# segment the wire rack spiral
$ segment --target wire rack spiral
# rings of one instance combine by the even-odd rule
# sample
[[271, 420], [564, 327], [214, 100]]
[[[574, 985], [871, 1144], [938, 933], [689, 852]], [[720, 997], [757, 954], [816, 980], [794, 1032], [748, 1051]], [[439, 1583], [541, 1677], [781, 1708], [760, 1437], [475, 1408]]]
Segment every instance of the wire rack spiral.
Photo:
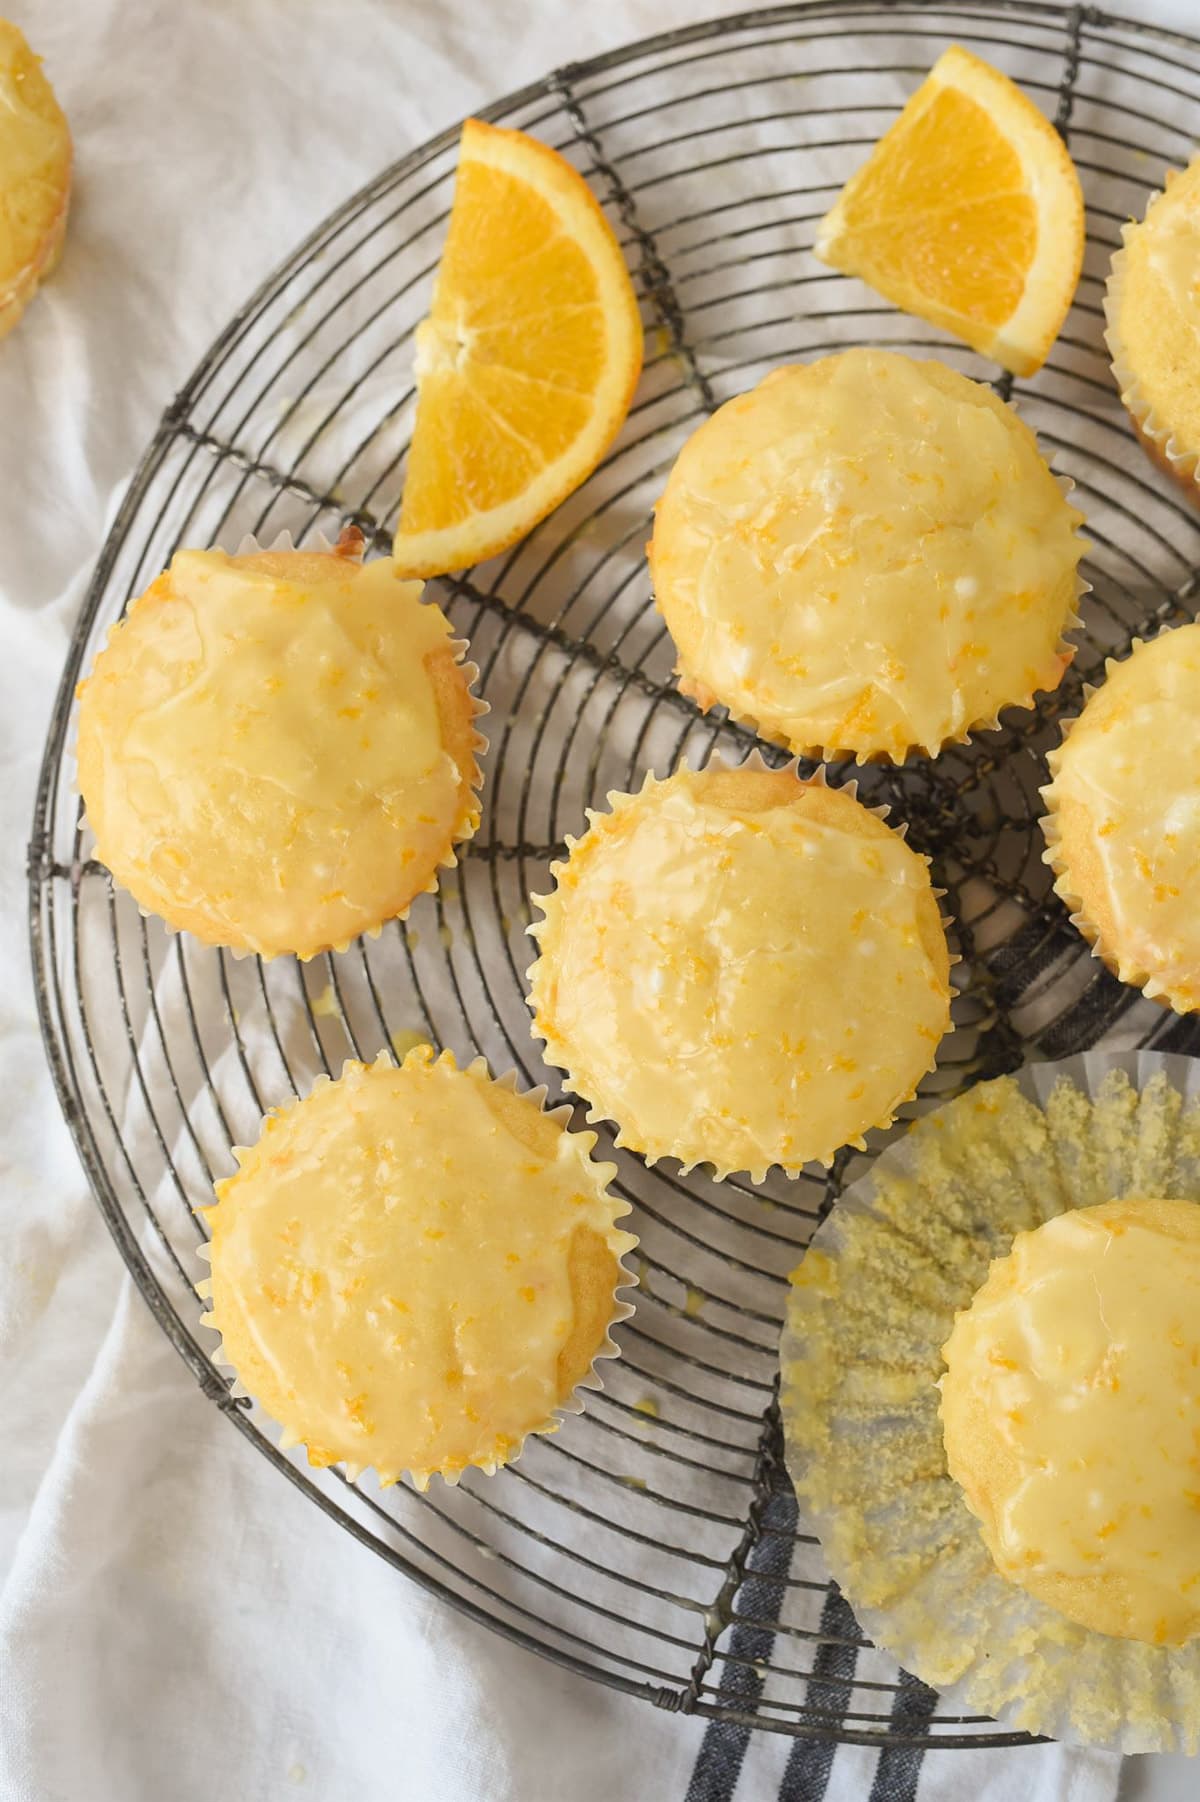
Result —
[[49, 733], [30, 848], [31, 931], [42, 1024], [60, 1098], [103, 1212], [148, 1303], [206, 1392], [292, 1483], [390, 1563], [520, 1644], [658, 1705], [819, 1739], [947, 1747], [1023, 1743], [986, 1721], [950, 1715], [862, 1639], [796, 1521], [782, 1466], [774, 1381], [787, 1274], [856, 1160], [791, 1181], [712, 1183], [616, 1153], [641, 1242], [640, 1291], [602, 1395], [508, 1471], [419, 1494], [315, 1472], [278, 1450], [270, 1424], [230, 1394], [197, 1324], [199, 1204], [264, 1111], [353, 1056], [427, 1039], [544, 1081], [524, 1002], [529, 907], [563, 838], [610, 789], [755, 742], [717, 713], [703, 718], [671, 683], [672, 649], [650, 599], [644, 552], [651, 506], [685, 437], [709, 411], [777, 364], [868, 341], [937, 355], [984, 380], [999, 372], [815, 261], [812, 233], [835, 193], [947, 42], [960, 41], [1015, 77], [1067, 134], [1088, 198], [1087, 256], [1077, 301], [1045, 371], [1029, 383], [997, 379], [1077, 486], [1092, 546], [1080, 654], [1057, 694], [931, 763], [864, 773], [865, 799], [890, 803], [946, 889], [962, 958], [954, 1034], [924, 1101], [1037, 1056], [1063, 1056], [1098, 1041], [1200, 1049], [1198, 1029], [1147, 1004], [1092, 961], [1048, 888], [1037, 821], [1044, 752], [1104, 661], [1145, 630], [1191, 617], [1200, 587], [1200, 519], [1138, 451], [1120, 409], [1101, 340], [1101, 289], [1121, 224], [1191, 151], [1200, 93], [1200, 40], [1124, 22], [1093, 8], [1006, 3], [911, 6], [823, 0], [705, 23], [568, 68], [486, 110], [486, 118], [537, 133], [583, 170], [622, 239], [642, 297], [648, 359], [634, 409], [611, 455], [587, 485], [505, 558], [433, 585], [480, 666], [491, 715], [483, 827], [460, 868], [399, 927], [308, 965], [233, 960], [145, 921], [93, 860], [72, 782], [73, 688], [109, 625], [177, 547], [362, 527], [375, 551], [388, 549], [413, 414], [411, 332], [426, 310], [451, 198], [457, 132], [448, 132], [385, 171], [324, 223], [232, 321], [167, 411], [116, 515], [75, 634]]

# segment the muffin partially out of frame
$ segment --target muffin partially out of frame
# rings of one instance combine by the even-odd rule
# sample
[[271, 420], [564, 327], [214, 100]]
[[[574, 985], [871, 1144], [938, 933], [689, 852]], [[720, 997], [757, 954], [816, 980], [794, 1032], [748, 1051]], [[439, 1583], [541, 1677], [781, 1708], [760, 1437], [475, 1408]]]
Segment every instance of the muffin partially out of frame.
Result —
[[67, 221], [72, 171], [72, 142], [67, 121], [39, 62], [17, 26], [0, 18], [0, 338], [13, 329], [41, 283], [53, 272], [61, 254]]
[[608, 1328], [632, 1311], [615, 1293], [632, 1280], [620, 1261], [637, 1241], [615, 1224], [629, 1207], [608, 1192], [615, 1168], [590, 1158], [596, 1135], [568, 1132], [562, 1115], [542, 1112], [539, 1095], [518, 1095], [513, 1082], [492, 1080], [481, 1058], [464, 1069], [423, 1045], [402, 1063], [348, 1064], [339, 1081], [321, 1081], [307, 1098], [268, 1117], [257, 1145], [239, 1152], [239, 1172], [217, 1185], [217, 1202], [207, 1210], [212, 1275], [200, 1288], [212, 1301], [206, 1323], [223, 1337], [219, 1358], [283, 1428], [283, 1445], [304, 1444], [312, 1465], [344, 1464], [352, 1478], [371, 1465], [386, 1486], [407, 1472], [422, 1489], [434, 1472], [453, 1482], [470, 1466], [490, 1471], [518, 1456], [526, 1435], [555, 1430], [560, 1414], [581, 1408], [580, 1387], [599, 1387], [592, 1364], [616, 1353]]
[[1194, 501], [1200, 500], [1197, 478], [1200, 450], [1200, 161], [1198, 157], [1182, 172], [1167, 172], [1164, 190], [1151, 195], [1143, 220], [1124, 225], [1122, 247], [1114, 255], [1105, 294], [1106, 338], [1121, 399], [1145, 448], [1157, 464], [1179, 481]]
[[1055, 872], [1055, 889], [1071, 909], [1074, 922], [1117, 977], [1180, 1013], [1200, 1009], [1200, 712], [1200, 624], [1190, 624], [1136, 645], [1124, 662], [1108, 662], [1104, 684], [1089, 696], [1079, 717], [1065, 724], [1062, 744], [1048, 757], [1052, 781], [1042, 792], [1047, 807], [1045, 859]]
[[145, 910], [210, 944], [269, 957], [286, 952], [308, 959], [402, 915], [478, 824], [479, 705], [470, 690], [474, 673], [442, 612], [383, 559], [362, 563], [362, 534], [349, 528], [333, 550], [181, 551], [111, 632], [79, 694], [78, 778], [99, 858]]

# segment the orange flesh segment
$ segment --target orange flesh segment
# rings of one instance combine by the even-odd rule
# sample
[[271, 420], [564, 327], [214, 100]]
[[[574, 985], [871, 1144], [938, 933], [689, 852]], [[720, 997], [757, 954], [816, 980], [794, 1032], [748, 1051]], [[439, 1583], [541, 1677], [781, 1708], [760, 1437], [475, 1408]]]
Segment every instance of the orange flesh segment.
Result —
[[896, 159], [868, 173], [854, 200], [853, 223], [870, 231], [872, 242], [872, 284], [903, 307], [916, 295], [995, 327], [1010, 317], [1020, 299], [1036, 247], [1038, 226], [1035, 205], [1023, 185], [1020, 163], [1010, 144], [996, 134], [983, 107], [949, 88], [941, 92], [892, 145]]

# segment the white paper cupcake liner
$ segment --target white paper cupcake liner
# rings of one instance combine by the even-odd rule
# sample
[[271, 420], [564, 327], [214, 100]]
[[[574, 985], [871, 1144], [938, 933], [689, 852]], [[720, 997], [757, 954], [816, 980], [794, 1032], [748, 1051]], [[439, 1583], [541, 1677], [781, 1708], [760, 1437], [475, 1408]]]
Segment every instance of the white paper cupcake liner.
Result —
[[[571, 1129], [572, 1108], [567, 1104], [546, 1108], [548, 1090], [544, 1083], [526, 1091], [520, 1088], [515, 1068], [492, 1080], [486, 1060], [480, 1055], [460, 1067], [450, 1051], [442, 1051], [435, 1061], [448, 1063], [467, 1074], [482, 1077], [536, 1105], [545, 1118], [562, 1128], [585, 1151], [612, 1207], [610, 1241], [619, 1274], [613, 1290], [612, 1309], [605, 1336], [594, 1354], [588, 1371], [544, 1420], [529, 1425], [506, 1458], [485, 1460], [467, 1467], [490, 1475], [519, 1459], [529, 1438], [556, 1432], [564, 1419], [584, 1412], [587, 1392], [603, 1391], [603, 1376], [597, 1365], [620, 1357], [620, 1348], [612, 1338], [612, 1329], [634, 1314], [634, 1303], [621, 1298], [621, 1291], [638, 1286], [638, 1276], [624, 1261], [639, 1243], [637, 1237], [615, 1224], [631, 1212], [631, 1205], [610, 1191], [619, 1173], [614, 1163], [593, 1157], [598, 1135]], [[423, 1493], [435, 1474], [453, 1488], [466, 1471], [406, 1468], [393, 1473], [376, 1472], [381, 1488], [390, 1487], [407, 1475], [417, 1490]], [[218, 1335], [217, 1347], [210, 1355], [213, 1363], [235, 1372], [229, 1391], [234, 1396], [255, 1399], [239, 1380], [211, 1310], [201, 1314], [199, 1324]], [[423, 1044], [413, 1048], [401, 1059], [384, 1049], [373, 1064], [401, 1068], [412, 1058], [423, 1062], [430, 1048]], [[306, 1443], [302, 1435], [269, 1417], [275, 1424], [280, 1450], [289, 1451]], [[351, 1482], [357, 1482], [373, 1464], [339, 1460], [337, 1465]], [[205, 1277], [195, 1284], [196, 1295], [204, 1302], [212, 1303], [212, 1278]], [[270, 1111], [268, 1118], [283, 1116], [302, 1104], [302, 1098], [294, 1097]], [[345, 1061], [338, 1077], [369, 1067], [352, 1058]], [[328, 1086], [336, 1079], [322, 1074], [313, 1082], [310, 1094]], [[234, 1146], [231, 1153], [239, 1166], [250, 1147]], [[197, 1253], [206, 1262], [211, 1264], [211, 1247], [206, 1240]], [[203, 1213], [216, 1204], [209, 1202], [196, 1210]]]
[[[482, 816], [481, 795], [484, 780], [479, 760], [488, 750], [488, 741], [478, 728], [478, 721], [491, 712], [489, 704], [478, 695], [479, 667], [468, 659], [470, 644], [465, 638], [446, 641], [462, 674], [471, 710], [471, 765], [467, 783], [472, 801], [463, 818], [456, 824], [445, 855], [439, 861], [428, 883], [397, 913], [366, 928], [354, 936], [307, 953], [255, 951], [210, 939], [201, 940], [211, 948], [223, 950], [237, 960], [257, 955], [264, 963], [293, 954], [303, 963], [330, 952], [344, 954], [358, 937], [377, 940], [388, 923], [406, 921], [413, 905], [423, 894], [438, 892], [441, 871], [455, 869], [461, 860], [455, 848], [469, 843], [477, 830]], [[266, 547], [252, 534], [243, 535], [233, 555], [242, 556], [297, 550], [291, 531], [283, 530]], [[351, 533], [359, 540], [354, 559], [361, 562], [363, 537], [356, 527], [347, 527], [337, 542], [332, 542], [324, 532], [317, 532], [299, 549], [320, 553], [332, 554]], [[143, 918], [158, 919], [169, 936], [176, 936], [180, 930], [160, 915], [136, 903]], [[71, 786], [79, 793], [77, 762]], [[99, 844], [94, 852], [99, 862], [105, 861]], [[118, 622], [114, 622], [105, 636], [106, 642]], [[81, 818], [81, 825], [88, 826], [86, 812]]]
[[[764, 1182], [774, 1169], [793, 1179], [806, 1167], [773, 1163], [751, 1170], [719, 1163], [704, 1157], [682, 1159], [670, 1145], [644, 1145], [629, 1138], [621, 1124], [589, 1101], [572, 1070], [570, 1052], [554, 1035], [544, 1032], [535, 1014], [530, 1032], [542, 1043], [545, 1062], [564, 1072], [564, 1086], [585, 1103], [588, 1124], [606, 1123], [615, 1128], [614, 1146], [636, 1152], [651, 1169], [666, 1158], [678, 1163], [681, 1176], [703, 1166], [717, 1182], [742, 1173], [756, 1183]], [[756, 747], [738, 762], [718, 755], [707, 760], [707, 769], [742, 770], [775, 774], [790, 772], [807, 786], [829, 786], [823, 765], [807, 778], [800, 775], [797, 757], [782, 765], [769, 765]], [[606, 795], [606, 809], [585, 808], [588, 828], [632, 805], [658, 778], [648, 770], [639, 789], [633, 792], [610, 790]], [[898, 1099], [890, 1116], [866, 1130], [885, 1130], [893, 1124], [899, 1110], [915, 1098], [921, 1081], [936, 1068], [938, 1055], [954, 1028], [952, 1020], [926, 1067], [918, 1076], [910, 1091]], [[554, 891], [546, 895], [531, 894], [530, 901], [544, 916], [525, 929], [538, 945], [556, 899]], [[567, 857], [550, 864], [549, 873], [556, 882], [581, 840], [583, 836], [565, 835]], [[842, 1146], [834, 1146], [810, 1161], [828, 1170]], [[531, 1009], [533, 1005], [532, 989], [542, 959], [540, 954], [526, 971]], [[891, 815], [888, 805], [865, 806], [865, 810], [886, 823]], [[841, 791], [857, 801], [858, 784], [853, 778], [840, 786]], [[848, 1148], [864, 1152], [867, 1140], [862, 1135], [845, 1143]], [[939, 918], [944, 934], [952, 931], [953, 920], [939, 909]], [[900, 838], [907, 841], [908, 823], [900, 822], [891, 828]], [[951, 951], [948, 958], [952, 970], [962, 959]], [[928, 869], [932, 861], [927, 855], [913, 852]], [[947, 891], [933, 887], [934, 900], [942, 900]]]
[[866, 1632], [908, 1670], [941, 1691], [945, 1708], [991, 1715], [1004, 1726], [1125, 1753], [1200, 1748], [1200, 1640], [1182, 1648], [1159, 1648], [1100, 1635], [1068, 1620], [997, 1573], [960, 1490], [948, 1473], [938, 1412], [941, 1353], [957, 1310], [967, 1307], [993, 1258], [1007, 1254], [1015, 1234], [1071, 1208], [1134, 1194], [1200, 1200], [1200, 1061], [1148, 1052], [1092, 1053], [981, 1085], [916, 1123], [833, 1208], [796, 1273], [781, 1345], [782, 1405], [787, 1461], [801, 1507], [800, 1529], [819, 1535], [829, 1566]]

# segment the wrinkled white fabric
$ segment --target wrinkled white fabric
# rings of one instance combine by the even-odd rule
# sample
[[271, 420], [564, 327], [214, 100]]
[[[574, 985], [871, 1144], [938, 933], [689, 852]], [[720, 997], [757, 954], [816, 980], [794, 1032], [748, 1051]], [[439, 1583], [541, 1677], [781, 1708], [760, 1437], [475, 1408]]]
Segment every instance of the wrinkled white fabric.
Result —
[[[511, 1648], [392, 1573], [275, 1474], [203, 1398], [131, 1287], [87, 1190], [47, 1078], [28, 977], [22, 860], [41, 745], [74, 614], [123, 485], [167, 401], [240, 301], [330, 208], [387, 162], [478, 104], [572, 58], [705, 14], [704, 0], [619, 0], [586, 10], [563, 0], [306, 0], [229, 0], [187, 7], [148, 0], [21, 0], [16, 16], [46, 63], [76, 136], [78, 182], [63, 269], [0, 351], [0, 610], [2, 889], [8, 930], [0, 1008], [4, 1247], [0, 1270], [0, 1802], [209, 1802], [209, 1798], [310, 1798], [310, 1802], [657, 1801], [686, 1795], [704, 1724], [655, 1712]], [[927, 1757], [919, 1796], [1105, 1802], [1117, 1781], [1114, 1761], [1050, 1749]], [[738, 1798], [775, 1796], [789, 1742], [757, 1734], [745, 1755]], [[840, 1750], [828, 1794], [848, 1799], [867, 1795], [878, 1754]], [[1172, 1766], [1136, 1771], [1137, 1794], [1168, 1797]]]

